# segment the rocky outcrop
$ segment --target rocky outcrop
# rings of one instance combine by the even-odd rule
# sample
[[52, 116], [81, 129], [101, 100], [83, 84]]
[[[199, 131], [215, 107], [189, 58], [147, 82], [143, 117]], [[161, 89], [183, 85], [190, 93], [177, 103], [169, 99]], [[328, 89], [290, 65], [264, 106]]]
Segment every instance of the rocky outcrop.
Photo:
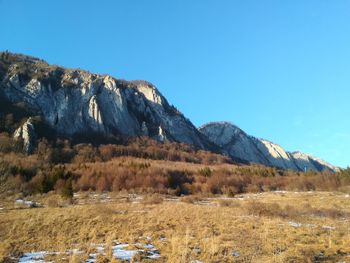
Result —
[[[23, 104], [31, 114], [25, 116], [38, 116], [58, 135], [68, 137], [76, 135], [99, 134], [109, 136], [113, 135], [126, 137], [147, 136], [160, 141], [175, 141], [193, 145], [199, 148], [207, 150], [214, 150], [230, 156], [235, 161], [250, 162], [288, 169], [305, 171], [311, 169], [320, 171], [326, 169], [335, 170], [336, 168], [316, 158], [300, 153], [291, 153], [287, 152], [279, 146], [266, 140], [261, 140], [248, 135], [236, 126], [225, 122], [207, 124], [197, 130], [191, 122], [174, 107], [170, 105], [153, 84], [143, 81], [128, 81], [117, 79], [107, 75], [100, 75], [77, 69], [68, 69], [48, 64], [42, 60], [27, 56], [0, 52], [0, 99], [14, 105]], [[35, 133], [33, 122], [30, 118], [15, 133], [15, 137], [23, 139], [26, 152], [32, 152]]]
[[14, 132], [14, 135], [13, 135], [15, 139], [19, 139], [23, 140], [23, 150], [27, 153], [32, 153], [34, 149], [35, 145], [36, 138], [36, 134], [34, 125], [32, 121], [32, 118], [28, 118], [28, 120]]
[[196, 128], [193, 124], [172, 106], [167, 101], [153, 85], [144, 81], [129, 81], [119, 80], [107, 75], [99, 75], [76, 69], [66, 69], [48, 64], [41, 60], [21, 55], [7, 54], [7, 59], [0, 55], [0, 96], [13, 103], [25, 103], [27, 108], [39, 115], [52, 128], [59, 134], [70, 136], [77, 134], [96, 133], [129, 137], [138, 136], [148, 136], [161, 141], [175, 141], [190, 144], [203, 149], [211, 149], [211, 144]]
[[228, 122], [213, 122], [202, 126], [198, 129], [214, 143], [221, 147], [229, 156], [254, 163], [286, 169], [301, 171], [310, 170], [321, 171], [325, 170], [336, 171], [337, 168], [323, 161], [308, 155], [297, 152], [291, 153], [286, 151], [278, 145], [263, 139], [258, 139], [248, 135], [238, 127]]

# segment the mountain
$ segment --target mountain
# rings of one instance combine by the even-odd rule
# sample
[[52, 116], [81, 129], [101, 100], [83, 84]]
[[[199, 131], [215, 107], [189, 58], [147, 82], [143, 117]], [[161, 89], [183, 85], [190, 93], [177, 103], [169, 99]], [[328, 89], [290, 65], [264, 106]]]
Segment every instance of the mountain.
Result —
[[298, 152], [294, 153], [287, 152], [279, 146], [266, 140], [261, 140], [248, 135], [236, 126], [226, 122], [209, 123], [198, 130], [185, 116], [167, 102], [166, 98], [150, 83], [145, 81], [127, 81], [114, 78], [108, 75], [95, 74], [79, 69], [68, 69], [58, 66], [49, 64], [42, 60], [33, 57], [5, 52], [0, 52], [0, 131], [5, 131], [22, 140], [24, 150], [30, 154], [34, 149], [37, 138], [53, 136], [52, 137], [76, 138], [91, 142], [96, 142], [98, 138], [125, 138], [145, 136], [161, 141], [171, 141], [189, 144], [198, 148], [228, 155], [234, 160], [240, 162], [250, 162], [287, 169], [303, 171], [309, 169], [320, 171], [327, 169], [334, 171], [335, 167], [318, 159]]
[[204, 125], [198, 129], [211, 141], [222, 148], [224, 152], [228, 154], [230, 157], [254, 163], [286, 169], [301, 171], [310, 170], [321, 171], [325, 170], [336, 171], [337, 168], [317, 158], [298, 152], [288, 152], [278, 145], [263, 139], [256, 138], [247, 134], [237, 126], [227, 122], [213, 122]]
[[[59, 135], [71, 137], [76, 135], [99, 134], [108, 136], [115, 135], [127, 137], [148, 136], [159, 141], [169, 140], [193, 145], [202, 149], [213, 149], [213, 145], [197, 129], [187, 118], [168, 102], [152, 84], [145, 81], [128, 81], [117, 79], [107, 75], [94, 74], [78, 69], [67, 69], [49, 64], [42, 60], [27, 56], [5, 52], [0, 52], [0, 96], [2, 103], [8, 103], [11, 107], [21, 105], [26, 111], [30, 111], [29, 117], [40, 116], [48, 126], [51, 129]], [[31, 143], [35, 134], [33, 126], [34, 118], [28, 118], [23, 125], [15, 133], [15, 137], [23, 137], [26, 151], [32, 149]]]

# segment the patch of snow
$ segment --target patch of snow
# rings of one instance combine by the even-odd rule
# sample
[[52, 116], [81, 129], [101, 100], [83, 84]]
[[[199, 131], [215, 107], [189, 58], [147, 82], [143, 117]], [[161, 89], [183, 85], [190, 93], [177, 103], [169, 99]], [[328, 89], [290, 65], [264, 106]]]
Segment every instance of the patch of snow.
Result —
[[72, 255], [80, 254], [84, 253], [84, 252], [78, 249], [70, 249], [65, 251], [67, 252], [65, 253], [70, 254], [74, 254]]
[[84, 253], [84, 252], [78, 249], [70, 249], [63, 252], [50, 252], [46, 251], [32, 252], [25, 253], [19, 258], [18, 262], [21, 263], [45, 263], [50, 261], [46, 261], [43, 259], [47, 256], [52, 255], [66, 254], [64, 255], [80, 254]]
[[49, 253], [46, 251], [39, 251], [41, 252], [36, 252], [24, 253], [21, 258], [20, 258], [18, 262], [21, 263], [44, 263], [44, 257], [48, 255]]
[[[117, 259], [129, 261], [137, 254], [140, 253], [145, 252], [148, 259], [156, 259], [161, 257], [161, 256], [156, 248], [151, 244], [147, 244], [143, 245], [138, 243], [137, 244], [133, 244], [137, 247], [141, 247], [144, 249], [129, 249], [128, 251], [129, 244], [119, 244], [112, 246], [112, 252], [113, 256]], [[145, 237], [145, 239], [149, 241], [152, 239], [149, 237]]]
[[330, 226], [325, 226], [327, 225], [321, 227], [324, 229], [327, 229], [332, 230], [336, 229], [336, 227]]
[[104, 253], [104, 248], [103, 244], [100, 245], [96, 247], [96, 248], [99, 254], [100, 252], [101, 254]]
[[[112, 247], [112, 253], [114, 258], [124, 261], [130, 261], [136, 254], [141, 253], [145, 255], [149, 259], [157, 259], [161, 257], [157, 249], [151, 244], [139, 244], [141, 243], [133, 244], [139, 248], [135, 249], [127, 249], [129, 246], [129, 244], [123, 243], [117, 243], [115, 241]], [[45, 259], [44, 261], [45, 256], [52, 255], [65, 254], [63, 255], [81, 254], [85, 252], [78, 249], [70, 249], [63, 252], [50, 252], [44, 251], [25, 253], [19, 258], [18, 262], [23, 263], [46, 263]], [[96, 262], [97, 256], [100, 255], [105, 255], [105, 244], [90, 244], [94, 247], [95, 251], [94, 253], [90, 253], [88, 257], [83, 263], [92, 263]], [[145, 237], [142, 239], [151, 240], [151, 237]]]
[[240, 252], [236, 251], [233, 251], [232, 254], [233, 257], [239, 257], [240, 256]]
[[196, 254], [200, 254], [201, 253], [201, 249], [199, 247], [195, 247], [191, 250]]
[[105, 255], [104, 250], [104, 244], [100, 244], [96, 245], [97, 244], [92, 244], [93, 246], [97, 246], [95, 247], [97, 252], [95, 253], [91, 253], [89, 254], [89, 258], [84, 262], [86, 263], [94, 263], [96, 261], [97, 255]]
[[153, 239], [149, 236], [147, 236], [146, 235], [145, 240], [150, 241]]
[[94, 263], [96, 260], [97, 255], [95, 254], [89, 254], [89, 258], [84, 262], [87, 263]]
[[329, 226], [325, 226], [327, 225], [322, 226], [318, 226], [314, 224], [304, 224], [296, 222], [289, 221], [288, 224], [289, 226], [298, 228], [299, 227], [305, 227], [309, 228], [320, 227], [324, 229], [327, 229], [332, 230], [336, 228], [337, 227]]
[[152, 259], [156, 259], [161, 257], [159, 253], [155, 252], [149, 252], [147, 256], [147, 258]]
[[300, 223], [294, 222], [290, 221], [289, 223], [288, 221], [288, 225], [294, 227], [300, 227], [303, 225]]
[[134, 194], [128, 194], [128, 198], [134, 200], [141, 200], [144, 198], [142, 196]]
[[145, 249], [150, 250], [155, 250], [155, 247], [151, 244], [147, 244], [143, 246]]
[[33, 201], [25, 200], [21, 199], [17, 199], [16, 198], [15, 203], [20, 205], [24, 205], [28, 207], [37, 207], [35, 206], [41, 205]]
[[112, 246], [112, 253], [115, 258], [122, 260], [128, 260], [128, 261], [132, 259], [137, 253], [141, 251], [142, 250], [126, 250], [125, 248], [129, 247], [129, 244], [117, 244], [119, 245]]
[[314, 224], [304, 224], [290, 221], [289, 220], [288, 224], [293, 227], [305, 227], [309, 228], [316, 227], [316, 225]]

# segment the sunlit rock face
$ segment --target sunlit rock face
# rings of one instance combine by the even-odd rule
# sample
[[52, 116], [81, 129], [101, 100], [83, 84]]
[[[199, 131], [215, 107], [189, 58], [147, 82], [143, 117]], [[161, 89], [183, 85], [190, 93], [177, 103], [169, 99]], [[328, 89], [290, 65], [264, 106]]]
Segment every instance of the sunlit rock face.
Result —
[[15, 131], [13, 136], [14, 136], [15, 139], [22, 139], [23, 141], [23, 148], [24, 152], [28, 153], [32, 153], [34, 149], [35, 144], [36, 136], [35, 128], [31, 118], [27, 118], [29, 119]]
[[70, 135], [92, 132], [104, 134], [115, 134], [129, 137], [136, 136], [147, 136], [162, 141], [174, 141], [187, 143], [205, 149], [210, 144], [194, 125], [172, 106], [169, 105], [167, 101], [153, 85], [144, 81], [129, 81], [119, 80], [107, 75], [99, 75], [76, 69], [66, 69], [48, 64], [42, 60], [22, 55], [0, 53], [0, 79], [1, 83], [0, 90], [0, 95], [12, 103], [25, 102], [26, 106], [39, 115], [59, 134]]
[[[212, 150], [229, 155], [233, 160], [260, 164], [282, 168], [302, 171], [307, 170], [316, 170], [321, 171], [327, 169], [334, 171], [336, 168], [321, 160], [298, 152], [292, 153], [287, 152], [279, 146], [266, 140], [258, 139], [248, 135], [236, 126], [226, 122], [209, 123], [198, 129], [174, 107], [170, 105], [157, 89], [151, 83], [144, 81], [128, 81], [117, 79], [107, 75], [100, 75], [77, 69], [67, 69], [54, 65], [50, 65], [39, 59], [23, 55], [0, 52], [0, 99], [5, 100], [13, 105], [24, 104], [26, 109], [32, 113], [28, 116], [38, 116], [58, 135], [72, 136], [77, 135], [94, 134], [123, 136], [128, 137], [147, 136], [160, 141], [175, 141], [193, 145], [201, 149]], [[30, 153], [33, 149], [36, 133], [31, 117], [15, 131], [14, 137], [23, 139], [25, 151]]]
[[308, 155], [297, 152], [293, 153], [288, 152], [278, 145], [263, 139], [258, 139], [248, 135], [238, 127], [228, 122], [213, 122], [204, 125], [198, 129], [211, 140], [210, 141], [221, 147], [229, 156], [254, 163], [286, 169], [299, 171], [312, 170], [319, 171], [328, 170], [335, 171], [337, 168], [323, 161]]

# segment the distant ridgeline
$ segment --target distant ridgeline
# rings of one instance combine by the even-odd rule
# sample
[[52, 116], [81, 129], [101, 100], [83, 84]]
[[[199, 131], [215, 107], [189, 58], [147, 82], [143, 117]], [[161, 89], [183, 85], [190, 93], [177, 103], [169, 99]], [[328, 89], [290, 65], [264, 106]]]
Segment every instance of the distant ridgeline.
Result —
[[181, 113], [167, 102], [166, 98], [151, 84], [145, 81], [127, 81], [114, 78], [108, 75], [100, 75], [77, 69], [68, 69], [58, 66], [49, 64], [42, 60], [28, 56], [6, 52], [0, 52], [0, 131], [5, 132], [14, 139], [11, 143], [2, 136], [3, 140], [0, 150], [22, 149], [28, 153], [34, 152], [37, 148], [38, 140], [45, 138], [50, 142], [60, 138], [69, 139], [71, 143], [89, 142], [95, 144], [103, 144], [108, 143], [121, 144], [131, 138], [147, 137], [160, 142], [172, 142], [190, 145], [197, 150], [204, 150], [228, 156], [235, 162], [254, 163], [285, 169], [300, 171], [310, 170], [321, 171], [325, 170], [336, 171], [336, 167], [318, 159], [298, 152], [294, 153], [286, 152], [279, 146], [270, 142], [249, 136], [237, 127], [229, 123], [224, 122], [210, 123], [198, 129]]

